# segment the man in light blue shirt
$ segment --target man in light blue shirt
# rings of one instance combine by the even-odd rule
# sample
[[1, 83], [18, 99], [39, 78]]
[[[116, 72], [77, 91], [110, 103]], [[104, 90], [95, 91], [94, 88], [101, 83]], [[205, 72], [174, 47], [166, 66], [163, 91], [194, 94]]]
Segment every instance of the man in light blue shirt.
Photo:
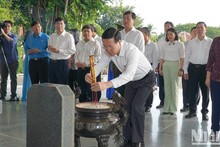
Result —
[[44, 83], [48, 82], [48, 68], [49, 58], [49, 54], [46, 50], [48, 46], [49, 35], [48, 37], [48, 35], [41, 32], [41, 26], [39, 22], [37, 21], [33, 21], [31, 25], [31, 27], [33, 32], [34, 33], [30, 35], [25, 42], [24, 47], [26, 53], [29, 57], [30, 58], [29, 65], [29, 72], [32, 84]]

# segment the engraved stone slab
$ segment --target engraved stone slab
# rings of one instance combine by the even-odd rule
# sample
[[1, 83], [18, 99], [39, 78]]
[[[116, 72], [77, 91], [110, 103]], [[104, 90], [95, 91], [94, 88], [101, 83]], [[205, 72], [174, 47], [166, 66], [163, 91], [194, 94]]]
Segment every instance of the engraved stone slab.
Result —
[[75, 106], [75, 96], [70, 87], [66, 85], [54, 84], [44, 83], [46, 84], [38, 84], [32, 85], [28, 92], [27, 103], [27, 147], [74, 147], [74, 140]]

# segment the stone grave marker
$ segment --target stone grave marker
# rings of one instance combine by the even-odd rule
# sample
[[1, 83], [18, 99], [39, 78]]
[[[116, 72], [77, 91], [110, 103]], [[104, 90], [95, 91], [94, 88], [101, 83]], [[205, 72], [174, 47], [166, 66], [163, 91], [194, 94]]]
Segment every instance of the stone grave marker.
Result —
[[74, 147], [74, 126], [75, 120], [75, 98], [74, 94], [68, 85], [52, 84], [46, 83], [44, 84], [35, 84], [30, 88], [28, 92], [27, 103], [27, 147]]

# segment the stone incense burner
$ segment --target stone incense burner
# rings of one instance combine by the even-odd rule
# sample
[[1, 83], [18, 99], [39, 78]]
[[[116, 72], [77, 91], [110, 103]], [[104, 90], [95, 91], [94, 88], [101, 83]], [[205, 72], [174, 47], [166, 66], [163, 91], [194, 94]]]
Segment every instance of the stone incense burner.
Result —
[[122, 107], [122, 104], [126, 102], [125, 101], [116, 91], [113, 95], [113, 102], [115, 98], [116, 103], [100, 102], [88, 102], [80, 103], [76, 104], [75, 132], [78, 136], [93, 138], [96, 138], [99, 147], [108, 147], [108, 143], [110, 135], [116, 134], [114, 138], [114, 139], [116, 146], [120, 146], [123, 145], [124, 139], [123, 141], [122, 128], [123, 126], [127, 120], [127, 114]]

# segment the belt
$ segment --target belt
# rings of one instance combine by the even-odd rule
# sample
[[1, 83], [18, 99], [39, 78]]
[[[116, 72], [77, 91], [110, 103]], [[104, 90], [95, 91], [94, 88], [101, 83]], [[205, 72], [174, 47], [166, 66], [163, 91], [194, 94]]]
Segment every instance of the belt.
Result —
[[198, 68], [206, 66], [206, 64], [194, 64], [190, 62], [190, 65], [192, 65], [196, 67], [197, 68]]
[[29, 60], [34, 60], [35, 61], [47, 59], [49, 57], [43, 57], [41, 58], [32, 58]]
[[[141, 80], [147, 77], [149, 76], [147, 75], [149, 75], [154, 71], [150, 70], [144, 77], [139, 80]], [[138, 79], [137, 81], [139, 81]]]
[[152, 73], [154, 71], [150, 70], [146, 75], [145, 77]]
[[51, 62], [56, 62], [54, 63], [58, 62], [62, 62], [67, 61], [67, 59], [63, 59], [59, 60], [50, 59]]

